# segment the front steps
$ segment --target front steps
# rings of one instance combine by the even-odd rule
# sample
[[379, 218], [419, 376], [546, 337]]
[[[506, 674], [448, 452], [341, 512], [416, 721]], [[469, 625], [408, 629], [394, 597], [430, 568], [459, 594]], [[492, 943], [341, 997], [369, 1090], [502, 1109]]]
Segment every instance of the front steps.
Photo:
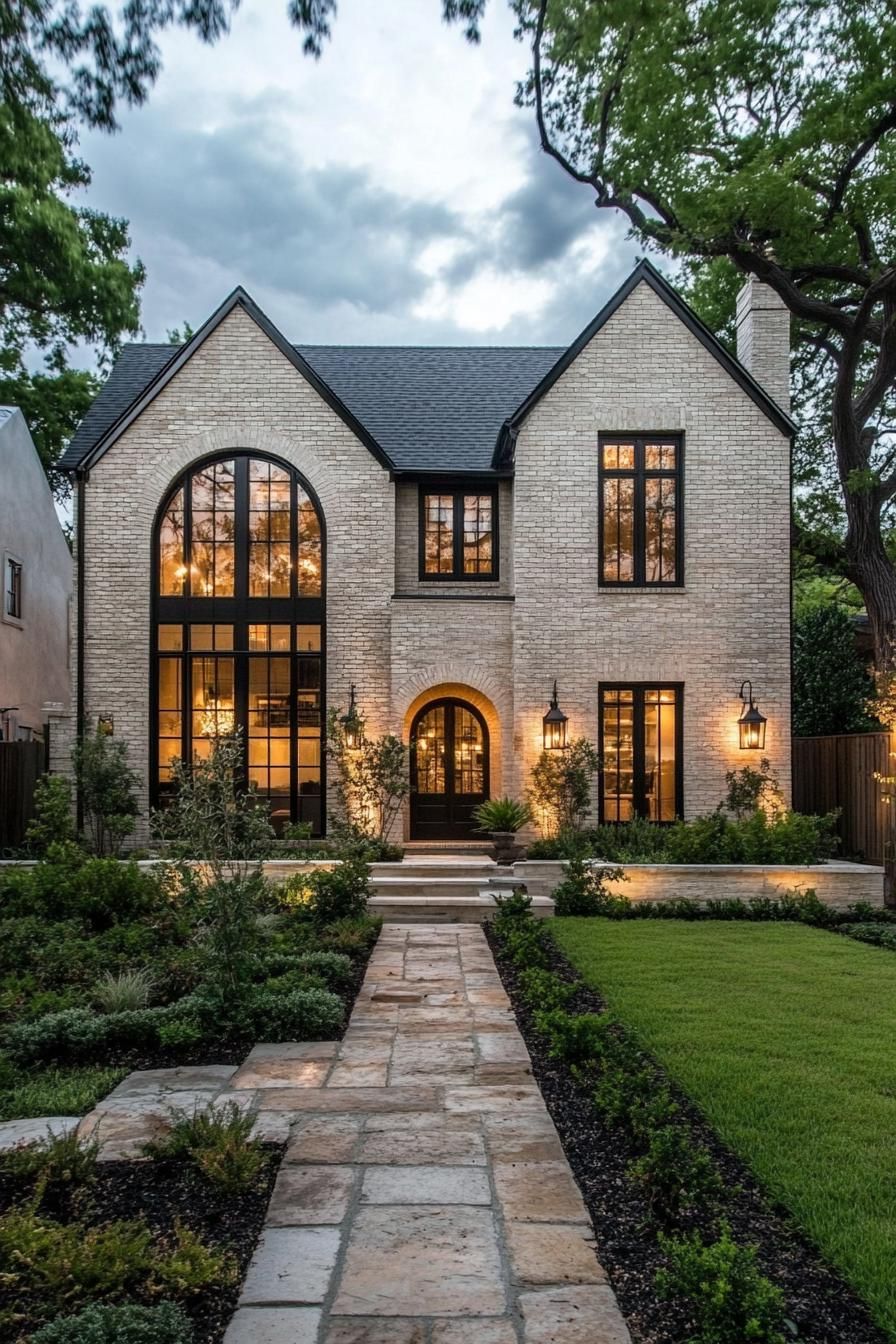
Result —
[[[369, 903], [371, 913], [379, 915], [389, 922], [461, 922], [480, 923], [495, 913], [494, 893], [509, 893], [519, 884], [511, 868], [500, 867], [490, 858], [478, 855], [458, 855], [456, 848], [454, 853], [424, 855], [408, 853], [402, 863], [380, 863], [371, 865], [371, 884], [374, 894]], [[542, 917], [553, 913], [553, 902], [544, 896], [533, 899], [532, 913]]]

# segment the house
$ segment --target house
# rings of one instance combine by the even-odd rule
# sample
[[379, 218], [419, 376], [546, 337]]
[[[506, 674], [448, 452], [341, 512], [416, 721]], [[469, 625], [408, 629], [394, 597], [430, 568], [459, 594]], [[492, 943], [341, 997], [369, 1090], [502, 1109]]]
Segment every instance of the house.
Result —
[[0, 608], [0, 741], [43, 740], [48, 714], [47, 703], [63, 708], [68, 705], [70, 690], [68, 650], [69, 608], [72, 590], [72, 556], [55, 510], [52, 493], [23, 415], [16, 407], [0, 407], [0, 556], [3, 578], [2, 601]]
[[738, 363], [654, 269], [644, 261], [569, 348], [312, 347], [291, 345], [241, 288], [235, 291], [187, 344], [126, 346], [62, 460], [76, 479], [78, 590], [75, 669], [79, 718], [125, 738], [143, 783], [141, 809], [165, 799], [173, 758], [206, 754], [216, 734], [244, 729], [250, 777], [276, 818], [327, 824], [322, 736], [327, 706], [347, 711], [352, 694], [370, 735], [393, 731], [409, 743], [412, 795], [403, 821], [405, 837], [429, 841], [469, 838], [473, 805], [486, 796], [522, 795], [543, 743], [553, 686], [570, 741], [583, 735], [598, 744], [603, 761], [594, 813], [611, 822], [638, 814], [660, 822], [712, 809], [724, 793], [726, 771], [758, 758], [739, 749], [742, 683], [747, 681], [767, 723], [765, 753], [789, 789], [789, 314], [766, 287], [748, 282], [738, 303]]

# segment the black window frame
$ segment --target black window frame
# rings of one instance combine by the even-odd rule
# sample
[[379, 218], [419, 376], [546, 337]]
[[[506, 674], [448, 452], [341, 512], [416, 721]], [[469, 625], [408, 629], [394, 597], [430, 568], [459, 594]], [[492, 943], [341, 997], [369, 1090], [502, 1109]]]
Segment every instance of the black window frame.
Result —
[[[684, 814], [684, 762], [683, 757], [684, 683], [660, 679], [641, 682], [625, 681], [601, 682], [598, 689], [598, 754], [601, 761], [605, 760], [604, 710], [606, 692], [629, 691], [633, 692], [633, 759], [634, 763], [633, 808], [635, 818], [647, 820], [645, 803], [646, 797], [644, 759], [644, 696], [647, 691], [672, 691], [675, 695], [676, 720], [675, 725], [675, 817], [679, 820]], [[601, 766], [598, 782], [599, 819], [601, 824], [627, 824], [623, 822], [607, 821], [605, 813], [604, 772]], [[650, 824], [661, 826], [675, 824], [668, 821], [654, 821]]]
[[[475, 481], [464, 483], [454, 478], [447, 481], [420, 482], [418, 488], [418, 577], [421, 582], [448, 582], [455, 583], [498, 582], [500, 569], [499, 542], [498, 490], [497, 485]], [[492, 566], [490, 572], [473, 574], [463, 572], [463, 496], [472, 494], [490, 496], [492, 505]], [[426, 500], [427, 495], [453, 495], [452, 544], [452, 571], [444, 573], [428, 573], [425, 568]]]
[[[602, 588], [621, 588], [673, 589], [684, 587], [684, 453], [685, 449], [684, 434], [680, 431], [654, 431], [633, 433], [613, 432], [601, 433], [598, 437], [598, 585]], [[676, 528], [675, 547], [675, 580], [648, 580], [646, 576], [646, 530], [645, 525], [646, 483], [648, 479], [674, 479]], [[631, 579], [606, 579], [604, 575], [605, 517], [604, 480], [629, 478], [634, 480], [634, 503], [633, 574]], [[664, 441], [674, 443], [676, 450], [676, 467], [672, 470], [647, 469], [645, 465], [645, 444]], [[635, 452], [635, 469], [605, 469], [603, 463], [604, 447], [633, 443]]]
[[19, 623], [23, 622], [23, 562], [17, 557], [9, 553], [5, 554], [4, 577], [3, 614], [5, 619], [11, 622]]
[[[264, 451], [237, 447], [194, 461], [170, 484], [157, 511], [153, 532], [150, 652], [150, 800], [153, 806], [165, 805], [166, 790], [160, 786], [158, 733], [160, 661], [169, 651], [159, 648], [159, 631], [162, 626], [180, 626], [182, 634], [181, 649], [169, 652], [180, 660], [183, 759], [189, 759], [191, 736], [190, 694], [193, 658], [204, 653], [190, 648], [189, 628], [201, 625], [233, 627], [233, 648], [207, 651], [206, 656], [234, 659], [234, 708], [236, 723], [248, 724], [249, 663], [253, 657], [290, 657], [290, 739], [291, 745], [290, 820], [304, 821], [298, 751], [298, 702], [300, 658], [319, 659], [320, 751], [320, 778], [318, 835], [326, 835], [327, 599], [327, 524], [318, 496], [303, 475], [291, 463]], [[193, 596], [188, 577], [183, 595], [160, 594], [161, 527], [169, 502], [179, 489], [184, 489], [184, 563], [189, 564], [191, 513], [189, 482], [193, 475], [218, 461], [235, 461], [235, 535], [234, 596]], [[290, 547], [293, 564], [289, 596], [249, 596], [248, 465], [250, 459], [264, 460], [291, 473]], [[315, 508], [320, 528], [321, 583], [319, 596], [298, 596], [298, 497], [301, 489]], [[249, 649], [248, 632], [252, 625], [290, 625], [290, 649], [281, 651]], [[320, 626], [320, 653], [304, 654], [297, 646], [297, 626]], [[242, 783], [248, 788], [248, 733]]]

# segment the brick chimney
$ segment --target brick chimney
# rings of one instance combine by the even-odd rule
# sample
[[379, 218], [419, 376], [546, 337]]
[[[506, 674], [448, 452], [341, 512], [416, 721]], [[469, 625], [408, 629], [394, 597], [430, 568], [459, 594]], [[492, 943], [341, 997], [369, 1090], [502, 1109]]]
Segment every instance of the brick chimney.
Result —
[[739, 292], [736, 307], [737, 353], [739, 360], [785, 412], [790, 412], [790, 313], [783, 301], [769, 286], [750, 276]]

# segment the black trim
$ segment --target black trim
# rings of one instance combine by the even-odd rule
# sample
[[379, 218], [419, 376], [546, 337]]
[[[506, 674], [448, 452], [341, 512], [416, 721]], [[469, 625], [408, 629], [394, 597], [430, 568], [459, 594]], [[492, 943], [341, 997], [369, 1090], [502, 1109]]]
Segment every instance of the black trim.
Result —
[[[290, 462], [256, 449], [230, 449], [194, 461], [169, 483], [155, 514], [152, 538], [152, 588], [150, 640], [149, 789], [152, 804], [160, 804], [158, 711], [159, 671], [158, 626], [179, 624], [184, 635], [181, 658], [182, 746], [188, 752], [191, 729], [191, 694], [190, 675], [193, 653], [189, 646], [189, 626], [229, 624], [234, 627], [233, 649], [216, 652], [234, 660], [234, 710], [237, 722], [246, 723], [248, 707], [248, 669], [252, 658], [278, 656], [277, 651], [249, 651], [247, 626], [251, 624], [285, 624], [290, 626], [290, 650], [279, 655], [290, 659], [290, 813], [293, 820], [302, 820], [298, 782], [298, 742], [297, 677], [299, 651], [296, 646], [296, 625], [311, 624], [320, 626], [320, 835], [326, 832], [326, 792], [327, 638], [326, 617], [327, 543], [326, 520], [316, 492]], [[190, 477], [213, 462], [234, 460], [235, 558], [235, 597], [162, 596], [159, 592], [160, 528], [169, 500], [178, 489], [184, 489], [184, 521], [185, 563], [189, 563], [188, 542], [191, 520]], [[290, 597], [248, 597], [248, 460], [265, 460], [288, 471], [291, 479], [291, 548], [293, 559], [298, 555], [297, 489], [302, 489], [314, 506], [319, 521], [321, 538], [321, 596], [299, 598], [297, 569], [293, 563]]]
[[[684, 530], [685, 524], [684, 473], [685, 453], [684, 434], [680, 431], [653, 431], [646, 433], [601, 433], [598, 437], [598, 584], [600, 588], [666, 590], [684, 587]], [[635, 482], [634, 501], [633, 577], [629, 580], [609, 580], [604, 578], [604, 480], [630, 478]], [[647, 580], [646, 575], [646, 546], [645, 523], [646, 480], [655, 478], [675, 480], [675, 581]], [[647, 470], [644, 455], [646, 442], [674, 441], [676, 453], [676, 466], [674, 470]], [[635, 446], [635, 469], [603, 469], [603, 447], [629, 443]]]
[[172, 356], [128, 409], [120, 415], [82, 460], [80, 466], [88, 469], [94, 465], [165, 387], [204, 342], [236, 307], [241, 307], [261, 329], [284, 356], [297, 370], [384, 468], [394, 471], [394, 464], [375, 439], [334, 392], [285, 338], [242, 287], [237, 287], [186, 344], [173, 350]]
[[653, 265], [647, 259], [640, 261], [631, 274], [505, 423], [499, 433], [492, 464], [496, 469], [509, 467], [513, 462], [516, 435], [527, 416], [641, 282], [645, 282], [670, 309], [780, 431], [791, 438], [797, 432], [794, 422], [770, 396], [739, 361], [734, 358], [719, 340]]
[[[77, 684], [76, 707], [76, 739], [79, 744], [83, 741], [86, 730], [85, 716], [86, 704], [84, 680], [85, 672], [85, 629], [84, 604], [86, 587], [85, 574], [86, 483], [88, 478], [87, 473], [79, 469], [76, 476], [77, 486], [77, 600], [76, 634], [77, 644], [76, 670]], [[85, 818], [83, 791], [76, 783], [76, 822], [79, 833], [83, 830]]]
[[[418, 580], [425, 583], [497, 583], [500, 578], [499, 529], [499, 510], [498, 487], [473, 479], [470, 486], [456, 477], [447, 480], [434, 477], [431, 482], [418, 486]], [[492, 569], [486, 573], [468, 573], [463, 570], [463, 495], [472, 493], [492, 498]], [[452, 546], [452, 571], [448, 573], [429, 573], [425, 571], [425, 497], [431, 494], [449, 494], [453, 495], [452, 516], [453, 525]]]
[[[683, 757], [684, 683], [659, 679], [641, 682], [624, 681], [618, 682], [600, 682], [598, 690], [598, 755], [602, 761], [605, 755], [604, 736], [604, 696], [607, 691], [629, 690], [633, 692], [633, 755], [635, 778], [633, 785], [633, 803], [635, 815], [645, 816], [644, 764], [644, 693], [648, 690], [670, 690], [675, 693], [676, 717], [675, 734], [675, 790], [676, 818], [684, 817], [684, 762]], [[603, 773], [602, 769], [599, 774], [598, 798], [600, 823], [605, 824]], [[661, 825], [670, 823], [656, 822]]]
[[[410, 840], [459, 840], [473, 838], [480, 834], [472, 822], [472, 811], [490, 796], [490, 737], [487, 723], [479, 708], [459, 697], [440, 697], [427, 703], [414, 715], [409, 736], [410, 744], [409, 777], [410, 781]], [[440, 707], [445, 708], [445, 792], [441, 794], [420, 794], [417, 789], [417, 763], [416, 733], [420, 721], [433, 710]], [[483, 793], [465, 795], [455, 793], [454, 786], [455, 711], [459, 707], [472, 715], [481, 726], [483, 749]], [[426, 809], [434, 810], [442, 806], [446, 815], [442, 821], [421, 819], [420, 813]]]

